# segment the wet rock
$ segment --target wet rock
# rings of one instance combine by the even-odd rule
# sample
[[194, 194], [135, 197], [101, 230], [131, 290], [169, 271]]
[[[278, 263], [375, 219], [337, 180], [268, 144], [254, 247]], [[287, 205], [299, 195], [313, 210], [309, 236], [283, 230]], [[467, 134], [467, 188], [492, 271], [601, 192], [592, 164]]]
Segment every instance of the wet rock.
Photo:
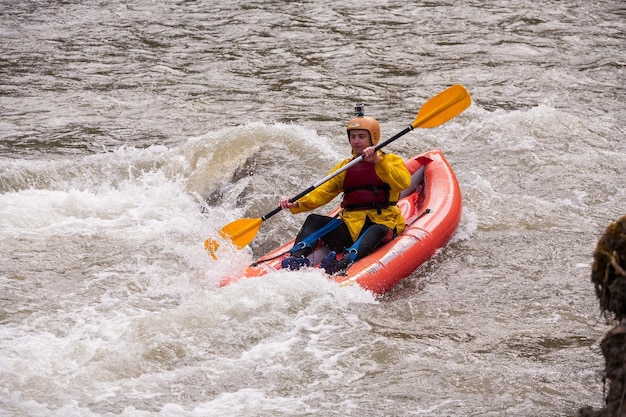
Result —
[[594, 262], [592, 270], [592, 280], [603, 313], [607, 318], [617, 320], [621, 323], [610, 330], [602, 341], [600, 345], [605, 360], [604, 381], [608, 388], [603, 409], [595, 410], [589, 407], [584, 408], [579, 411], [580, 417], [626, 417], [626, 215], [608, 227], [597, 245], [594, 255]]
[[626, 215], [619, 220], [609, 226], [599, 241], [594, 254], [594, 261], [592, 271], [592, 282], [594, 283], [596, 294], [600, 302], [600, 306], [604, 314], [608, 317], [612, 316], [618, 320], [623, 320], [626, 316]]

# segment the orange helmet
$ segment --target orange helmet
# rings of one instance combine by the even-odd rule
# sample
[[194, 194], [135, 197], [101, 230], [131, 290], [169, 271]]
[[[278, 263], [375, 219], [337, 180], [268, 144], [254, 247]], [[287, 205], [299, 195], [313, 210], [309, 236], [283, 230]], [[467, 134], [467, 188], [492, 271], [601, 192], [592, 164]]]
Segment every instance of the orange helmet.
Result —
[[367, 116], [358, 116], [349, 121], [347, 128], [348, 138], [351, 130], [362, 129], [368, 131], [370, 135], [370, 139], [373, 146], [377, 145], [380, 139], [380, 126], [377, 120], [371, 117]]

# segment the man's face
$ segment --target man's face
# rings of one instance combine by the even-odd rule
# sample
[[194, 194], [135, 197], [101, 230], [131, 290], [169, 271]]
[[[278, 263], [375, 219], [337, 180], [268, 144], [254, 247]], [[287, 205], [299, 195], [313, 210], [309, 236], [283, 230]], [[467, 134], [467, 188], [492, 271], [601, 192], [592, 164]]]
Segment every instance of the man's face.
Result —
[[369, 131], [362, 129], [354, 129], [349, 131], [349, 141], [352, 148], [353, 153], [357, 155], [361, 155], [364, 149], [372, 145], [371, 143]]

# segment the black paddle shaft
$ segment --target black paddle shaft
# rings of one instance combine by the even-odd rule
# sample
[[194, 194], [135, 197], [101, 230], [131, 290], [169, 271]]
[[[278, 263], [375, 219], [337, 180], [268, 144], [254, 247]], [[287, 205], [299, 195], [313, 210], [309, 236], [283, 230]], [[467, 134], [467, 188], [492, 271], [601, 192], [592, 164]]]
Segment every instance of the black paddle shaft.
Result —
[[[291, 203], [295, 202], [321, 185], [353, 166], [359, 163], [365, 158], [361, 155], [353, 160], [352, 161], [336, 171], [323, 178], [297, 195], [289, 199]], [[409, 125], [408, 127], [375, 147], [375, 151], [377, 151], [414, 129], [413, 125]], [[282, 210], [280, 206], [274, 209], [260, 218], [263, 222]]]

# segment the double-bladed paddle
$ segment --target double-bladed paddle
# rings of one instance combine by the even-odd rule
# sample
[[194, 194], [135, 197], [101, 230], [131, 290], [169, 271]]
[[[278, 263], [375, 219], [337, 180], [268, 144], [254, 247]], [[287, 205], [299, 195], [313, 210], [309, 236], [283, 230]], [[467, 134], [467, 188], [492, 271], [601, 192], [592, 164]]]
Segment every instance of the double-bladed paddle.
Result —
[[[405, 129], [375, 147], [376, 151], [387, 145], [416, 128], [433, 128], [445, 123], [464, 111], [471, 103], [470, 95], [463, 86], [457, 84], [443, 91], [426, 102], [419, 111], [414, 121]], [[220, 236], [231, 241], [240, 249], [249, 244], [254, 238], [263, 222], [282, 210], [280, 206], [259, 218], [245, 218], [234, 221], [223, 227], [219, 232]], [[349, 163], [325, 177], [289, 200], [291, 202], [295, 202], [321, 185], [363, 160], [365, 156], [361, 155]], [[217, 259], [216, 252], [219, 247], [218, 241], [210, 238], [204, 242], [205, 247], [213, 258]]]

